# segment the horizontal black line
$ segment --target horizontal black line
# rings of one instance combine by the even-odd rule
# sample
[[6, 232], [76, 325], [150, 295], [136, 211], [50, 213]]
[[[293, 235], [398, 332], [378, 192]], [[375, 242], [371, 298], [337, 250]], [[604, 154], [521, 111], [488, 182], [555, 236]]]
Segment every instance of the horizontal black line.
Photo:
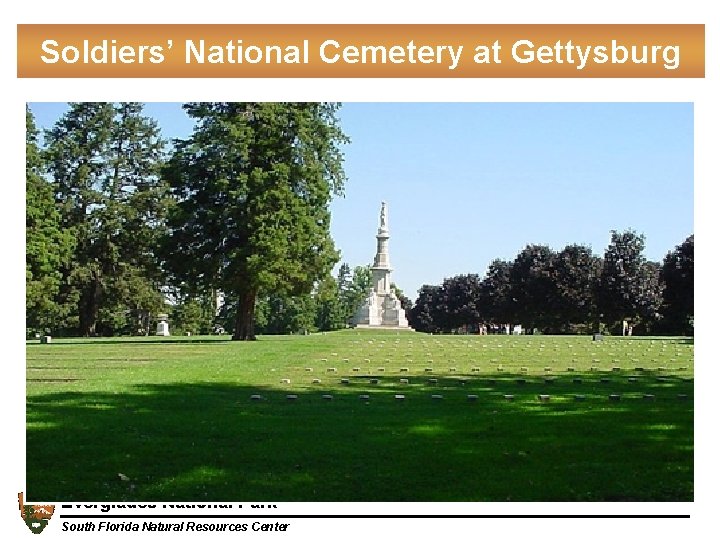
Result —
[[597, 515], [589, 514], [529, 514], [515, 515], [511, 514], [449, 515], [390, 515], [386, 514], [376, 515], [288, 515], [229, 515], [223, 514], [215, 515], [175, 514], [169, 515], [153, 514], [131, 515], [124, 514], [120, 515], [116, 514], [109, 515], [85, 514], [70, 515], [64, 514], [58, 517], [65, 519], [198, 519], [537, 519], [685, 519], [690, 518], [690, 514], [601, 514]]

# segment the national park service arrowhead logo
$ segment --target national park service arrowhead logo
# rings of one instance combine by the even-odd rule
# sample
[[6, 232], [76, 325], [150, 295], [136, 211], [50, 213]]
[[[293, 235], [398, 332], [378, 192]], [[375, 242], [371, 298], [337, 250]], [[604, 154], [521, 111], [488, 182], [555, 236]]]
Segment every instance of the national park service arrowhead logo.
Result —
[[54, 505], [25, 505], [23, 499], [23, 492], [19, 492], [18, 497], [19, 507], [21, 516], [32, 533], [38, 534], [42, 532], [47, 525], [54, 512]]

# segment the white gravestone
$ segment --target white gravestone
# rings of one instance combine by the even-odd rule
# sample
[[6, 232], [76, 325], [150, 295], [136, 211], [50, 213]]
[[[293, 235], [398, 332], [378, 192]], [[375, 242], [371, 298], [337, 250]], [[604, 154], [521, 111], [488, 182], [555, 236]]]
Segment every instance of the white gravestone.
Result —
[[170, 336], [169, 325], [167, 321], [168, 317], [167, 313], [158, 315], [159, 321], [156, 328], [156, 336]]

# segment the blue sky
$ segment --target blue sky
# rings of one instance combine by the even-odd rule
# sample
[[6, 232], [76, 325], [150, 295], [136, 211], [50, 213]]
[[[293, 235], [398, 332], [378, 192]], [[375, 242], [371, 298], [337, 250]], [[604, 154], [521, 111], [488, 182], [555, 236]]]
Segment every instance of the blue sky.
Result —
[[[345, 103], [340, 112], [342, 127], [352, 140], [344, 149], [348, 180], [344, 197], [332, 202], [332, 234], [343, 260], [354, 266], [372, 262], [381, 200], [388, 202], [390, 233], [390, 254], [394, 281], [413, 299], [423, 283], [438, 284], [445, 277], [461, 273], [484, 273], [493, 258], [512, 259], [527, 243], [541, 243], [558, 250], [570, 243], [586, 244], [601, 256], [608, 242], [610, 230], [631, 228], [646, 235], [646, 257], [658, 261], [693, 232], [693, 107], [691, 103]], [[145, 113], [157, 119], [166, 138], [183, 137], [190, 133], [193, 125], [176, 103], [150, 103]], [[39, 127], [50, 127], [66, 109], [64, 104], [31, 103]]]

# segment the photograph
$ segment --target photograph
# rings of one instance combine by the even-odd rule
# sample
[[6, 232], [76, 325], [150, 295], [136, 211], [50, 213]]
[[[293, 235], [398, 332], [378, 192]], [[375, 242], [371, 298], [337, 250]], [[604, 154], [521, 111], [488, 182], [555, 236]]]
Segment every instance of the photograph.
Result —
[[695, 498], [694, 208], [696, 107], [692, 101], [374, 101], [138, 102], [26, 100], [25, 500], [55, 502], [110, 502], [507, 503], [693, 502]]

